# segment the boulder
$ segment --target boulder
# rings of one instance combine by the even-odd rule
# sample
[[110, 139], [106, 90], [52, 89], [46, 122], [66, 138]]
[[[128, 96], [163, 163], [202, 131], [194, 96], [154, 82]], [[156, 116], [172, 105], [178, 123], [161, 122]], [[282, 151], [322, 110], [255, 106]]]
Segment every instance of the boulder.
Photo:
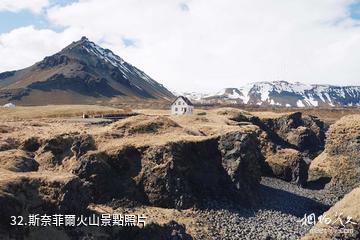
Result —
[[305, 184], [307, 180], [308, 164], [303, 158], [302, 154], [298, 151], [294, 149], [280, 149], [273, 154], [269, 154], [266, 159], [265, 163], [269, 166], [272, 175], [283, 180], [296, 183], [301, 185]]
[[24, 151], [15, 149], [15, 150], [0, 151], [0, 168], [6, 169], [15, 172], [24, 172], [37, 171], [39, 166], [39, 162], [35, 161], [32, 155]]
[[330, 128], [327, 134], [325, 149], [319, 156], [312, 161], [309, 170], [309, 180], [314, 181], [327, 177], [331, 178], [330, 184], [327, 186], [339, 192], [340, 196], [345, 193], [360, 185], [360, 115], [349, 115], [342, 118], [334, 124], [330, 126]]
[[296, 146], [299, 151], [309, 153], [317, 153], [323, 145], [323, 144], [320, 140], [316, 135], [316, 133], [309, 128], [302, 126], [299, 127], [288, 132], [286, 136], [286, 140], [291, 144]]
[[92, 200], [96, 203], [105, 203], [110, 201], [113, 199], [127, 199], [138, 202], [145, 202], [143, 194], [138, 188], [134, 179], [134, 178], [140, 174], [141, 168], [141, 156], [139, 151], [135, 147], [129, 146], [124, 146], [115, 153], [110, 154], [100, 151], [90, 152], [80, 157], [78, 163], [73, 168], [73, 173], [88, 183], [92, 193]]
[[237, 192], [242, 192], [241, 196], [244, 196], [243, 192], [250, 194], [243, 200], [247, 201], [250, 197], [255, 203], [256, 197], [255, 190], [261, 179], [261, 166], [263, 159], [263, 157], [259, 149], [259, 141], [256, 133], [252, 133], [230, 132], [220, 137], [219, 146], [222, 156], [222, 164], [230, 178]]

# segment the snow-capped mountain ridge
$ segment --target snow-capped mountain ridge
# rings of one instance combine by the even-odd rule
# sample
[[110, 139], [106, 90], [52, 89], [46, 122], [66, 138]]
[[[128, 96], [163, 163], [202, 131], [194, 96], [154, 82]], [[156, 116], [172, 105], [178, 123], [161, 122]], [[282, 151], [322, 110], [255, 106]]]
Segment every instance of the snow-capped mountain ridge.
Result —
[[123, 74], [126, 79], [129, 79], [128, 74], [133, 74], [132, 71], [134, 72], [141, 78], [149, 83], [154, 86], [163, 86], [155, 81], [150, 77], [142, 71], [138, 69], [132, 65], [126, 62], [120, 57], [113, 53], [111, 50], [103, 48], [93, 42], [89, 41], [86, 37], [83, 37], [82, 40], [83, 42], [82, 47], [88, 52], [94, 54], [98, 57], [109, 63], [115, 67], [119, 68], [119, 69]]
[[286, 81], [276, 81], [272, 82], [259, 82], [247, 84], [239, 88], [226, 88], [214, 94], [205, 94], [197, 95], [193, 93], [190, 95], [185, 93], [185, 95], [194, 101], [205, 103], [233, 103], [257, 105], [271, 105], [291, 107], [306, 107], [329, 106], [353, 106], [360, 105], [360, 86], [341, 86], [310, 84], [303, 84], [298, 82], [294, 83], [290, 83]]
[[[169, 100], [173, 99], [174, 95], [162, 85], [154, 80], [142, 71], [124, 60], [108, 49], [103, 48], [84, 37], [78, 41], [74, 41], [59, 52], [53, 55], [45, 57], [42, 61], [38, 62], [33, 65], [26, 68], [10, 72], [0, 73], [0, 102], [17, 101], [18, 104], [28, 104], [37, 105], [53, 103], [57, 104], [70, 103], [91, 103], [99, 101], [116, 101], [133, 98], [148, 99]], [[47, 102], [43, 100], [47, 97]]]

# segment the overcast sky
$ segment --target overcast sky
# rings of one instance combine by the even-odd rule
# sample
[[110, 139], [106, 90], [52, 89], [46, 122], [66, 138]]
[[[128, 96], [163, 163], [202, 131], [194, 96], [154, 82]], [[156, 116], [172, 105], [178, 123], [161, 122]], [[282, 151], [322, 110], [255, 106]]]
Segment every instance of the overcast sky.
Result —
[[84, 36], [102, 46], [110, 49], [127, 61], [138, 67], [173, 91], [215, 91], [227, 87], [238, 87], [250, 82], [284, 80], [295, 82], [343, 85], [360, 85], [360, 1], [352, 0], [121, 0], [0, 0], [0, 72], [27, 67], [49, 55], [53, 54], [72, 42]]

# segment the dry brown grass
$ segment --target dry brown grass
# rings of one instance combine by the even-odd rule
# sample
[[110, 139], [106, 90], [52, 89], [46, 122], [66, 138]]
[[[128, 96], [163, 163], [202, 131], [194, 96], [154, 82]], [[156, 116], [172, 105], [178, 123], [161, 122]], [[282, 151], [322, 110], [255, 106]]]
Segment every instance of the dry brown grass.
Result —
[[142, 215], [146, 217], [146, 224], [156, 223], [160, 225], [165, 224], [171, 221], [175, 221], [180, 224], [185, 225], [187, 234], [188, 233], [196, 239], [202, 239], [197, 235], [200, 233], [204, 234], [204, 233], [208, 232], [208, 226], [196, 224], [200, 222], [196, 213], [193, 209], [180, 210], [155, 207], [148, 206], [129, 208], [123, 208], [113, 209], [107, 206], [103, 205], [92, 205], [88, 208], [100, 214], [108, 213], [113, 214], [126, 214], [128, 213], [138, 215]]
[[124, 113], [125, 111], [121, 109], [111, 107], [95, 105], [49, 105], [45, 106], [23, 107], [19, 106], [15, 108], [0, 108], [0, 119], [4, 121], [7, 120], [19, 120], [23, 119], [46, 118], [53, 118], [76, 117], [80, 116], [84, 113], [93, 115], [100, 114], [107, 114]]
[[358, 165], [360, 156], [357, 142], [360, 135], [360, 115], [349, 115], [342, 118], [331, 126], [327, 134], [325, 149], [319, 156], [312, 161], [309, 170], [309, 174], [310, 180], [315, 180], [320, 177], [324, 176], [328, 176], [332, 177], [332, 183], [338, 183], [342, 182], [349, 185], [354, 183], [354, 181], [360, 177], [360, 169]]
[[145, 116], [139, 115], [141, 116], [137, 116], [131, 117], [122, 121], [116, 122], [110, 125], [110, 130], [115, 131], [119, 131], [125, 135], [140, 134], [152, 134], [170, 130], [174, 128], [180, 128], [180, 126], [174, 121], [165, 116]]
[[311, 115], [316, 116], [326, 122], [330, 124], [334, 123], [342, 117], [347, 115], [360, 114], [360, 107], [323, 107], [301, 108], [295, 108], [273, 107], [266, 107], [246, 105], [214, 105], [212, 106], [196, 106], [199, 110], [200, 108], [205, 109], [212, 109], [228, 107], [233, 108], [239, 109], [250, 112], [255, 114], [264, 112], [265, 113], [282, 113], [301, 112], [305, 115]]
[[[343, 199], [338, 202], [326, 212], [322, 215], [329, 218], [333, 222], [336, 220], [338, 215], [342, 214], [341, 218], [344, 224], [345, 224], [347, 216], [351, 217], [351, 221], [358, 223], [355, 227], [359, 228], [360, 220], [360, 188], [356, 188], [345, 196]], [[340, 223], [338, 220], [337, 223], [333, 226], [328, 225], [323, 223], [319, 223], [314, 226], [306, 236], [301, 239], [303, 240], [326, 240], [335, 239], [335, 238], [336, 230], [340, 227]], [[336, 239], [350, 239], [348, 235], [343, 235]], [[344, 228], [350, 228], [355, 225], [350, 224], [346, 224]], [[320, 233], [316, 233], [315, 230], [320, 230]], [[351, 238], [352, 239], [356, 238]]]

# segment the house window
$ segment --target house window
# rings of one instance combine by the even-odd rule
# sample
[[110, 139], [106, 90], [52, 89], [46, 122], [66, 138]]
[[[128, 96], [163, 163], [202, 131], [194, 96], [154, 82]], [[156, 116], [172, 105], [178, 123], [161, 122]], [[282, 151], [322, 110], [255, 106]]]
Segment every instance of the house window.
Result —
[[178, 111], [178, 109], [179, 108], [175, 107], [175, 111]]

